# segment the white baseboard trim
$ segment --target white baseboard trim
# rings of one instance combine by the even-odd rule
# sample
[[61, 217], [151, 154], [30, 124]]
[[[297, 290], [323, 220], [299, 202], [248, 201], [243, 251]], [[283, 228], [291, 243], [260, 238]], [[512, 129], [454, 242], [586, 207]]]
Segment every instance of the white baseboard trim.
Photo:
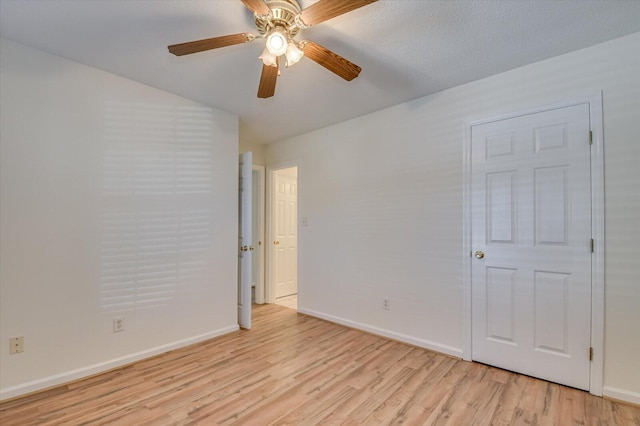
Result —
[[603, 396], [622, 401], [625, 401], [636, 405], [640, 405], [640, 393], [630, 391], [623, 389], [616, 388], [607, 386], [603, 386]]
[[147, 358], [164, 353], [186, 346], [207, 340], [239, 330], [238, 324], [207, 333], [156, 347], [118, 358], [70, 371], [25, 383], [0, 390], [0, 401], [7, 399], [12, 398], [57, 386], [83, 378], [101, 373]]
[[462, 358], [462, 349], [422, 339], [417, 338], [361, 323], [319, 312], [302, 308], [298, 308], [298, 312], [304, 314], [363, 331], [395, 340], [412, 345], [453, 356], [458, 358]]

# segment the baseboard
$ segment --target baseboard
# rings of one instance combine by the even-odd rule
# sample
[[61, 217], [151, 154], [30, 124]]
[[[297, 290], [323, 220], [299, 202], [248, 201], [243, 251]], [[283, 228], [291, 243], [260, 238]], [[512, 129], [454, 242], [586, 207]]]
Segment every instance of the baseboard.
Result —
[[603, 386], [603, 397], [623, 402], [627, 402], [631, 404], [640, 406], [640, 393], [630, 391], [623, 389], [616, 388], [607, 386]]
[[40, 391], [65, 384], [73, 381], [105, 372], [147, 358], [207, 340], [239, 330], [238, 325], [234, 325], [225, 328], [153, 348], [115, 359], [44, 378], [0, 390], [0, 401], [26, 395], [31, 393]]
[[327, 314], [298, 307], [298, 312], [304, 314], [356, 329], [402, 342], [459, 358], [462, 358], [462, 349], [453, 347], [430, 341], [409, 336], [384, 329], [357, 322]]

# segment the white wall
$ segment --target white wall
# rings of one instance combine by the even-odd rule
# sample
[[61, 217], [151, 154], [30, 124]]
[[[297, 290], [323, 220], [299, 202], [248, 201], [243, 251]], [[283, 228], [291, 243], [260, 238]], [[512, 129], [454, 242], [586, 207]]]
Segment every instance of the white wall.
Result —
[[[1, 133], [0, 158], [0, 397], [7, 398], [93, 373], [176, 347], [237, 329], [236, 298], [237, 179], [238, 122], [236, 117], [113, 75], [3, 40], [0, 52]], [[24, 336], [25, 353], [9, 356], [9, 336]], [[112, 318], [124, 316], [125, 332], [112, 333]]]
[[262, 144], [258, 144], [241, 140], [240, 140], [238, 145], [239, 153], [252, 152], [252, 163], [258, 165], [266, 165], [265, 156], [266, 146]]
[[[465, 122], [594, 95], [603, 90], [606, 197], [606, 241], [605, 394], [640, 403], [640, 269], [637, 265], [640, 254], [640, 138], [640, 32], [616, 40], [497, 75], [268, 146], [267, 164], [294, 161], [299, 167], [299, 215], [308, 218], [309, 227], [299, 229], [299, 310], [457, 355], [462, 349], [462, 205], [463, 143]], [[382, 298], [391, 298], [391, 311], [382, 310]]]

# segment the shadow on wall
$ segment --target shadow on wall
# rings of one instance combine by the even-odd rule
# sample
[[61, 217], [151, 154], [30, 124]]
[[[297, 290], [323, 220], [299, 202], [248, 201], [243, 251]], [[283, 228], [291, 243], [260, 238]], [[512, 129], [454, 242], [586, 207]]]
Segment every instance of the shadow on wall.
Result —
[[[180, 295], [197, 294], [196, 289], [204, 285], [209, 274], [208, 267], [213, 242], [212, 227], [213, 208], [209, 207], [213, 192], [212, 167], [216, 165], [213, 156], [213, 133], [210, 108], [136, 103], [108, 102], [105, 106], [104, 151], [102, 161], [102, 180], [103, 210], [99, 252], [100, 256], [100, 305], [103, 311], [113, 313], [143, 309], [152, 309], [174, 303], [178, 287]], [[202, 209], [183, 209], [182, 205], [203, 205]]]

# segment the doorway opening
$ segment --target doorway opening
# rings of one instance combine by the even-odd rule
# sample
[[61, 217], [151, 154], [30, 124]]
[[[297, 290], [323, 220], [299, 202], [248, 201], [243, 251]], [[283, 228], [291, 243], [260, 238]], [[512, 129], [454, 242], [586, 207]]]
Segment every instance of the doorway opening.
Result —
[[268, 167], [267, 180], [267, 222], [268, 242], [266, 256], [266, 269], [267, 281], [265, 298], [267, 303], [275, 303], [291, 308], [297, 309], [298, 295], [298, 276], [297, 272], [298, 246], [298, 167], [294, 165]]

